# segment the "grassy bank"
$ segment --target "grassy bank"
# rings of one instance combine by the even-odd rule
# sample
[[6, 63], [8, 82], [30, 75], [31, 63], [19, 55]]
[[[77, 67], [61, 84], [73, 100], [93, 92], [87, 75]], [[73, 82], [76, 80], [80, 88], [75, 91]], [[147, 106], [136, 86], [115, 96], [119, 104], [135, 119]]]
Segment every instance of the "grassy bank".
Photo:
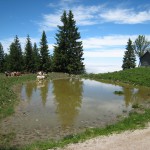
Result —
[[87, 78], [93, 79], [96, 80], [110, 80], [114, 82], [120, 82], [132, 84], [137, 85], [145, 86], [150, 87], [150, 67], [148, 68], [138, 68], [132, 69], [121, 71], [109, 73], [97, 74], [86, 74], [82, 75], [82, 77]]
[[[148, 101], [144, 104], [140, 106], [134, 108], [136, 110], [130, 113], [128, 118], [123, 118], [117, 123], [113, 125], [109, 125], [103, 128], [94, 128], [88, 129], [84, 132], [79, 134], [74, 135], [70, 135], [66, 137], [65, 136], [62, 140], [56, 141], [51, 141], [39, 142], [41, 141], [22, 147], [10, 147], [7, 145], [3, 147], [0, 147], [0, 149], [7, 150], [46, 150], [51, 148], [62, 147], [70, 143], [75, 143], [89, 139], [97, 136], [104, 135], [108, 135], [114, 133], [118, 133], [122, 132], [126, 130], [132, 130], [140, 128], [142, 128], [147, 124], [145, 123], [150, 122], [150, 107], [144, 107], [146, 106], [150, 106], [150, 101]], [[110, 80], [114, 82], [119, 82], [130, 83], [130, 84], [146, 86], [150, 87], [150, 68], [138, 68], [134, 69], [112, 73], [100, 74], [89, 74], [83, 75], [83, 77], [92, 79], [97, 80]], [[17, 97], [13, 91], [12, 92], [12, 87], [17, 84], [20, 83], [30, 80], [34, 80], [36, 78], [33, 76], [25, 76], [18, 79], [8, 79], [4, 78], [4, 80], [11, 80], [11, 82], [10, 83], [3, 81], [3, 84], [10, 84], [10, 86], [7, 85], [6, 88], [10, 89], [9, 94], [13, 96], [10, 100], [15, 101], [12, 104], [13, 107], [16, 100], [17, 102]], [[51, 78], [56, 75], [51, 74], [50, 76]], [[4, 96], [4, 101], [5, 101], [7, 93]], [[5, 89], [4, 92], [6, 92]], [[6, 100], [8, 101], [7, 103], [10, 101]], [[14, 100], [13, 99], [14, 96]]]

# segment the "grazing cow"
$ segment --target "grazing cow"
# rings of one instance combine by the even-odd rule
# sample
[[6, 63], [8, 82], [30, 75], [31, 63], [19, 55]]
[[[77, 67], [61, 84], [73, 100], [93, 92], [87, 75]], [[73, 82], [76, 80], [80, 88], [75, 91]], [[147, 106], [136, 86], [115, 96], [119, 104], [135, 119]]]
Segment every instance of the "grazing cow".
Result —
[[16, 72], [11, 72], [11, 76], [14, 77], [12, 76], [16, 76]]
[[21, 76], [21, 72], [7, 72], [6, 70], [5, 75], [8, 76], [12, 76], [10, 77], [17, 76]]
[[42, 80], [46, 78], [44, 75], [38, 75], [37, 78], [37, 80]]
[[22, 75], [21, 72], [15, 72], [15, 76], [21, 76]]
[[7, 76], [11, 76], [11, 72], [6, 71], [5, 74]]
[[38, 73], [37, 71], [37, 75], [42, 76], [43, 75], [43, 71], [39, 71]]

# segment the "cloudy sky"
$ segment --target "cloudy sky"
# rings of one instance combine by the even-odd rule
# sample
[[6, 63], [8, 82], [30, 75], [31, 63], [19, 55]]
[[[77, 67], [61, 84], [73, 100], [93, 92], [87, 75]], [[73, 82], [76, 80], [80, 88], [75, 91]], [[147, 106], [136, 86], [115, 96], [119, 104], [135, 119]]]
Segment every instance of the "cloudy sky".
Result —
[[57, 25], [61, 25], [60, 18], [64, 10], [72, 10], [75, 19], [81, 35], [81, 40], [83, 41], [85, 64], [87, 72], [92, 72], [96, 73], [101, 72], [110, 72], [114, 71], [121, 70], [122, 61], [126, 45], [129, 38], [133, 41], [140, 35], [145, 35], [148, 40], [150, 40], [150, 4], [149, 0], [0, 0], [0, 41], [4, 48], [5, 52], [8, 52], [10, 43], [11, 43], [16, 35], [18, 35], [23, 48], [26, 41], [27, 34], [29, 34], [33, 42], [39, 43], [41, 36], [41, 32], [45, 29], [46, 33], [49, 46], [50, 54], [54, 53], [53, 52], [53, 46], [55, 43], [55, 35], [57, 32]]

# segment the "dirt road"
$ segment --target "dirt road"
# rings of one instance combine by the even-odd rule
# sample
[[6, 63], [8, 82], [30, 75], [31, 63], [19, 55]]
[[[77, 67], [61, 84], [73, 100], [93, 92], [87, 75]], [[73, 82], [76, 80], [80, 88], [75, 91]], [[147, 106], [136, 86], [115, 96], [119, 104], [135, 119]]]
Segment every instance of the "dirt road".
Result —
[[84, 143], [72, 144], [69, 145], [63, 149], [56, 149], [59, 150], [150, 150], [150, 123], [147, 128], [140, 130], [131, 131], [127, 131], [123, 133], [119, 134], [115, 134], [108, 136], [99, 137], [85, 141]]

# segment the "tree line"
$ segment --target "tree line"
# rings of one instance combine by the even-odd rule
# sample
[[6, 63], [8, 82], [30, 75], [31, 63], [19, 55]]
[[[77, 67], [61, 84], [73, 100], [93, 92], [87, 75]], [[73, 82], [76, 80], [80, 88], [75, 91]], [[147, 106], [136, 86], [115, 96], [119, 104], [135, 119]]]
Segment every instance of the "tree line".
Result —
[[62, 26], [58, 26], [58, 33], [56, 33], [56, 43], [54, 47], [54, 51], [53, 55], [50, 55], [48, 47], [47, 37], [45, 31], [43, 31], [39, 46], [39, 48], [38, 48], [36, 43], [32, 43], [29, 35], [27, 36], [24, 51], [22, 50], [20, 42], [18, 36], [15, 36], [14, 41], [10, 44], [8, 53], [4, 53], [4, 50], [2, 45], [0, 42], [0, 72], [11, 71], [32, 72], [42, 71], [49, 72], [51, 71], [62, 72], [77, 74], [83, 73], [85, 71], [85, 67], [83, 63], [84, 58], [83, 57], [83, 48], [82, 43], [80, 40], [80, 34], [78, 31], [78, 27], [76, 27], [76, 21], [74, 20], [74, 16], [71, 10], [68, 13], [68, 15], [66, 11], [64, 11], [61, 17]]
[[137, 67], [136, 66], [136, 54], [139, 59], [139, 65], [137, 66], [140, 66], [140, 59], [146, 52], [150, 50], [150, 41], [148, 41], [144, 35], [139, 35], [133, 43], [131, 39], [130, 40], [130, 37], [127, 43], [126, 50], [124, 54], [122, 68], [124, 69], [122, 70], [129, 69]]

